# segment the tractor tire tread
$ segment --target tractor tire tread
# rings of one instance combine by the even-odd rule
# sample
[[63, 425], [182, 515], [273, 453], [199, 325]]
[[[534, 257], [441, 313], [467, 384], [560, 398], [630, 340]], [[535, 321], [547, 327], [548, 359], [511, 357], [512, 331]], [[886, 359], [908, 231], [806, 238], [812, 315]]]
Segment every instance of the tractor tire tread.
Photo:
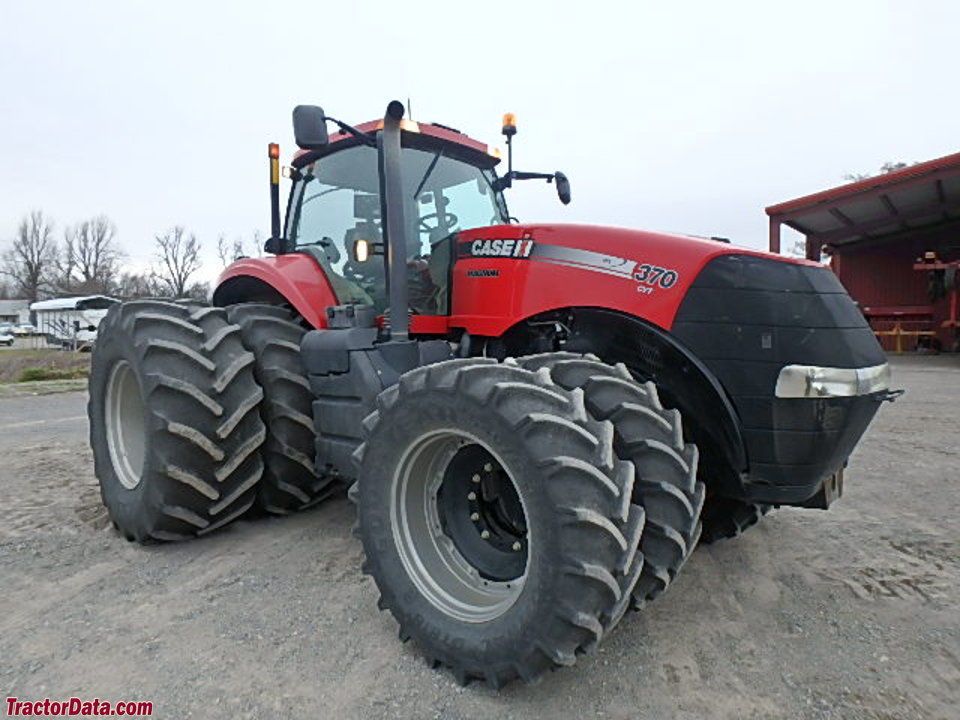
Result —
[[[257, 451], [264, 440], [264, 427], [258, 411], [261, 393], [236, 330], [222, 308], [206, 308], [203, 312], [184, 304], [153, 300], [125, 302], [112, 307], [98, 328], [99, 341], [92, 360], [88, 409], [95, 468], [104, 502], [118, 530], [128, 539], [143, 543], [185, 539], [210, 532], [242, 514], [252, 501], [263, 466]], [[139, 483], [131, 491], [122, 487], [113, 468], [107, 438], [106, 395], [110, 374], [119, 361], [127, 362], [138, 378], [144, 410], [146, 445]]]
[[[564, 390], [544, 372], [527, 371], [515, 363], [476, 358], [447, 361], [409, 371], [396, 385], [379, 394], [377, 409], [365, 419], [365, 440], [356, 454], [363, 461], [357, 492], [360, 511], [359, 533], [365, 548], [364, 572], [372, 576], [380, 589], [379, 608], [389, 610], [400, 624], [402, 636], [413, 636], [426, 653], [429, 665], [447, 665], [459, 683], [481, 680], [495, 688], [516, 677], [535, 684], [551, 668], [573, 664], [577, 656], [593, 648], [621, 619], [643, 564], [639, 545], [645, 518], [644, 509], [632, 503], [634, 469], [631, 463], [617, 458], [612, 449], [613, 429], [610, 423], [591, 417], [586, 408], [581, 390]], [[377, 456], [385, 452], [399, 412], [445, 396], [447, 403], [470, 403], [523, 444], [531, 462], [546, 481], [542, 484], [558, 535], [568, 538], [551, 549], [548, 565], [561, 569], [556, 581], [563, 590], [539, 614], [532, 649], [487, 663], [460, 651], [457, 640], [425, 624], [422, 598], [397, 587], [390, 580], [392, 571], [381, 549], [393, 545], [391, 533], [368, 508], [368, 503], [382, 503], [369, 477], [382, 464]]]
[[631, 607], [638, 608], [665, 591], [696, 546], [700, 531], [700, 515], [703, 503], [704, 485], [697, 478], [697, 447], [684, 441], [680, 412], [662, 407], [655, 383], [650, 382], [638, 383], [623, 364], [609, 365], [594, 356], [563, 352], [527, 356], [518, 360], [522, 367], [539, 371], [546, 370], [557, 384], [568, 390], [581, 389], [587, 410], [596, 419], [610, 421], [615, 435], [613, 446], [619, 458], [633, 463], [636, 471], [632, 502], [643, 507], [646, 517], [640, 544], [644, 565], [632, 594]]
[[703, 527], [699, 542], [705, 545], [712, 544], [720, 540], [734, 538], [740, 535], [749, 528], [757, 524], [773, 507], [772, 505], [751, 503], [727, 498], [711, 497], [705, 503], [703, 513]]
[[312, 405], [313, 398], [300, 355], [300, 343], [306, 331], [295, 319], [294, 313], [283, 307], [260, 303], [244, 303], [227, 307], [228, 318], [239, 327], [243, 344], [250, 351], [254, 375], [264, 392], [260, 413], [266, 428], [266, 440], [261, 450], [265, 468], [257, 490], [256, 507], [271, 514], [286, 514], [313, 506], [328, 495], [333, 479], [317, 470], [314, 460], [315, 448], [315, 430]]

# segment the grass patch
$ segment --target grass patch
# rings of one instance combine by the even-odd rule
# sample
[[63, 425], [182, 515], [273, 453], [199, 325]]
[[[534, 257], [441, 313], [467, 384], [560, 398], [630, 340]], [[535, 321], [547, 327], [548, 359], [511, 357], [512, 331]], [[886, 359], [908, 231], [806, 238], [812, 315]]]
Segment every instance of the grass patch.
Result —
[[85, 378], [88, 374], [90, 365], [90, 353], [83, 353], [53, 349], [11, 349], [1, 348], [0, 353], [0, 383], [13, 383], [37, 380]]
[[44, 395], [67, 392], [85, 391], [87, 387], [87, 380], [61, 380], [59, 381], [52, 381], [0, 383], [0, 399], [11, 397], [20, 397]]
[[80, 368], [76, 369], [68, 369], [52, 367], [26, 368], [20, 374], [17, 382], [30, 382], [54, 380], [69, 380], [86, 378], [89, 370]]

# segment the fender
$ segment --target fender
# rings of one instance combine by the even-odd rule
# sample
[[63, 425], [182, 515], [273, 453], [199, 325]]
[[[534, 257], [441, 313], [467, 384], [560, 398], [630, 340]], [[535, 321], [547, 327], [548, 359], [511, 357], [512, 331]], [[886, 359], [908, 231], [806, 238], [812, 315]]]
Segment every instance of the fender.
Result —
[[220, 276], [213, 297], [213, 305], [223, 306], [235, 303], [257, 301], [278, 303], [287, 302], [315, 329], [327, 328], [326, 308], [337, 304], [336, 297], [330, 284], [316, 260], [304, 253], [290, 253], [282, 255], [260, 258], [243, 258], [229, 265]]

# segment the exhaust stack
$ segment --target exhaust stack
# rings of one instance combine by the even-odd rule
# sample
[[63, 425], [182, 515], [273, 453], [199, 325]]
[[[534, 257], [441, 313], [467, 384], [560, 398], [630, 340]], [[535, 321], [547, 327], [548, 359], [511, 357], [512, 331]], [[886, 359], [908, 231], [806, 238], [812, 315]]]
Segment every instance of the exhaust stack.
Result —
[[395, 341], [406, 341], [409, 334], [409, 295], [407, 283], [407, 230], [401, 168], [401, 120], [404, 114], [403, 104], [393, 100], [388, 106], [384, 118], [383, 130], [379, 133], [378, 140], [381, 174], [381, 210], [385, 223], [387, 254], [387, 278], [390, 314], [391, 339]]

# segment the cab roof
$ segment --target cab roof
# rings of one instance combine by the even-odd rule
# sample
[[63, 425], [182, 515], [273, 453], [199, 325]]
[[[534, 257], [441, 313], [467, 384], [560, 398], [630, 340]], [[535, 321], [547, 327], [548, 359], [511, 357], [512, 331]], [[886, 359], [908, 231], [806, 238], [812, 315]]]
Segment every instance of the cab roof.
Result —
[[[453, 128], [435, 123], [423, 123], [403, 118], [401, 125], [404, 146], [427, 150], [445, 148], [451, 156], [484, 168], [493, 168], [501, 161], [500, 152], [496, 147], [480, 142]], [[343, 130], [339, 130], [330, 134], [329, 145], [319, 150], [298, 150], [294, 155], [292, 163], [297, 168], [337, 151], [360, 144], [360, 140]], [[362, 133], [374, 133], [383, 128], [383, 119], [365, 122], [354, 127]]]

